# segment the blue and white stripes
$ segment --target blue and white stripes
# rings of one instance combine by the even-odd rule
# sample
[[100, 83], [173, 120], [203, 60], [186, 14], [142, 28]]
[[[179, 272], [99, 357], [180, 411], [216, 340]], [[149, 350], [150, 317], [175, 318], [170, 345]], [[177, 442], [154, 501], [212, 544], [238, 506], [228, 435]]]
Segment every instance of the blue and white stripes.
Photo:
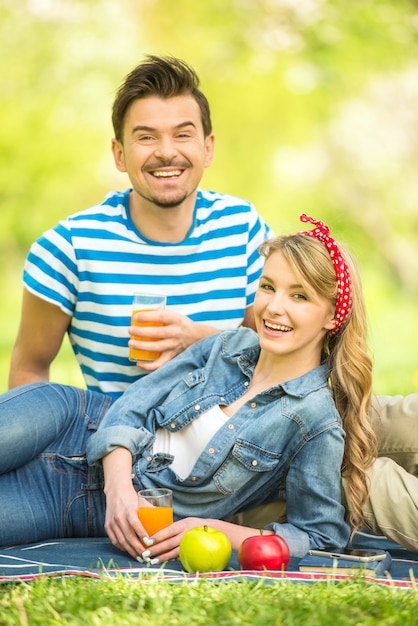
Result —
[[24, 268], [24, 282], [27, 289], [39, 297], [58, 306], [72, 318], [69, 332], [70, 340], [89, 388], [117, 396], [140, 375], [140, 370], [128, 360], [128, 327], [130, 323], [132, 295], [136, 291], [166, 293], [167, 307], [200, 322], [222, 330], [240, 325], [247, 307], [252, 305], [262, 265], [258, 250], [262, 242], [273, 234], [250, 203], [235, 197], [208, 191], [198, 190], [193, 224], [186, 238], [180, 244], [161, 243], [143, 238], [129, 217], [128, 191], [110, 193], [103, 203], [69, 217], [44, 234], [32, 246]]

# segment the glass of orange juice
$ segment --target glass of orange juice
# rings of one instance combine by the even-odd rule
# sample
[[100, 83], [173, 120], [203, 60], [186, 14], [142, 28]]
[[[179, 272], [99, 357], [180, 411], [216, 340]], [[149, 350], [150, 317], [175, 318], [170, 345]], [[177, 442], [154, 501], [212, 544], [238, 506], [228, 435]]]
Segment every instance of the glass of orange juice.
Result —
[[140, 503], [137, 510], [138, 517], [147, 532], [148, 536], [151, 536], [160, 530], [170, 525], [173, 521], [172, 494], [172, 490], [165, 488], [151, 488], [141, 490], [137, 493], [140, 498]]
[[[162, 326], [162, 323], [150, 321], [151, 322], [137, 322], [133, 319], [136, 313], [160, 309], [164, 309], [166, 305], [166, 296], [159, 294], [147, 294], [137, 293], [133, 296], [131, 325], [139, 327], [150, 326]], [[153, 361], [159, 358], [160, 352], [149, 350], [140, 350], [131, 347], [129, 353], [129, 361]], [[139, 334], [131, 337], [143, 341], [152, 342], [158, 340], [147, 337], [141, 337]]]

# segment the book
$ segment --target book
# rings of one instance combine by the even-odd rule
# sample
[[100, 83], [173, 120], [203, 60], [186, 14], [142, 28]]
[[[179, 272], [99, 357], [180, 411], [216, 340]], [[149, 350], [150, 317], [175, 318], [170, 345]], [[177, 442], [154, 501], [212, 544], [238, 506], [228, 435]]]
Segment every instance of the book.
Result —
[[311, 550], [299, 561], [299, 571], [308, 572], [343, 574], [353, 575], [359, 573], [369, 576], [383, 576], [390, 570], [391, 562], [391, 557], [389, 553], [385, 551], [379, 551], [374, 553], [358, 551], [350, 551], [350, 554], [345, 555], [337, 552], [329, 552], [317, 550]]

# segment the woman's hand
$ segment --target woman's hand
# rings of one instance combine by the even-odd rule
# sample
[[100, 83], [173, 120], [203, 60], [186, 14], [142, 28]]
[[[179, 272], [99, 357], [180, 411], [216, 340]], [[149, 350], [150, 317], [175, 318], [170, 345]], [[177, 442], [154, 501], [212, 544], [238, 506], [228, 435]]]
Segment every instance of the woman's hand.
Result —
[[113, 545], [124, 551], [129, 553], [135, 559], [142, 554], [146, 548], [147, 534], [138, 517], [137, 511], [139, 501], [137, 493], [131, 485], [130, 488], [123, 491], [120, 489], [114, 493], [106, 495], [106, 510], [105, 529], [107, 534]]
[[208, 524], [209, 521], [201, 518], [189, 517], [175, 522], [166, 528], [159, 531], [152, 536], [153, 544], [144, 550], [140, 556], [144, 562], [159, 563], [179, 558], [179, 548], [180, 542], [185, 532], [191, 528]]
[[[158, 563], [162, 563], [166, 561], [179, 558], [179, 548], [181, 540], [187, 530], [199, 526], [208, 526], [216, 529], [224, 533], [230, 539], [232, 550], [238, 550], [241, 544], [246, 538], [259, 535], [260, 531], [256, 529], [242, 526], [221, 520], [203, 518], [189, 517], [175, 522], [166, 528], [152, 536], [154, 543], [142, 552], [141, 556], [144, 562]], [[275, 534], [270, 530], [264, 530], [265, 535]]]
[[128, 553], [135, 559], [145, 550], [146, 532], [138, 517], [137, 511], [139, 503], [138, 495], [133, 486], [132, 479], [132, 456], [126, 448], [117, 448], [103, 458], [103, 466], [105, 481], [104, 491], [106, 498], [105, 530], [114, 546]]

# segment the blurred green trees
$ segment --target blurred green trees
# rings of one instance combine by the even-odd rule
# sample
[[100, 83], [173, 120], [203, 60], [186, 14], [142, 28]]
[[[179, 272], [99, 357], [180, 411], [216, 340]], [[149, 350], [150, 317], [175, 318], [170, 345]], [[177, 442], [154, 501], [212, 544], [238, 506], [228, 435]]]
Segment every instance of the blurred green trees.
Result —
[[[141, 0], [0, 0], [0, 112], [2, 123], [0, 137], [0, 259], [1, 273], [0, 392], [6, 388], [9, 354], [18, 323], [21, 286], [19, 282], [24, 257], [32, 240], [62, 217], [99, 201], [110, 189], [127, 187], [129, 181], [115, 171], [109, 149], [111, 136], [110, 111], [114, 93], [126, 73], [148, 53], [178, 55], [194, 66], [200, 77], [202, 88], [210, 99], [217, 141], [215, 162], [205, 175], [203, 186], [249, 198], [277, 232], [297, 230], [299, 213], [303, 211], [329, 223], [333, 233], [348, 244], [359, 259], [368, 303], [377, 393], [405, 393], [418, 389], [417, 331], [418, 269], [418, 3], [411, 0], [210, 0]], [[54, 379], [79, 383], [77, 367], [67, 348], [56, 365]]]

